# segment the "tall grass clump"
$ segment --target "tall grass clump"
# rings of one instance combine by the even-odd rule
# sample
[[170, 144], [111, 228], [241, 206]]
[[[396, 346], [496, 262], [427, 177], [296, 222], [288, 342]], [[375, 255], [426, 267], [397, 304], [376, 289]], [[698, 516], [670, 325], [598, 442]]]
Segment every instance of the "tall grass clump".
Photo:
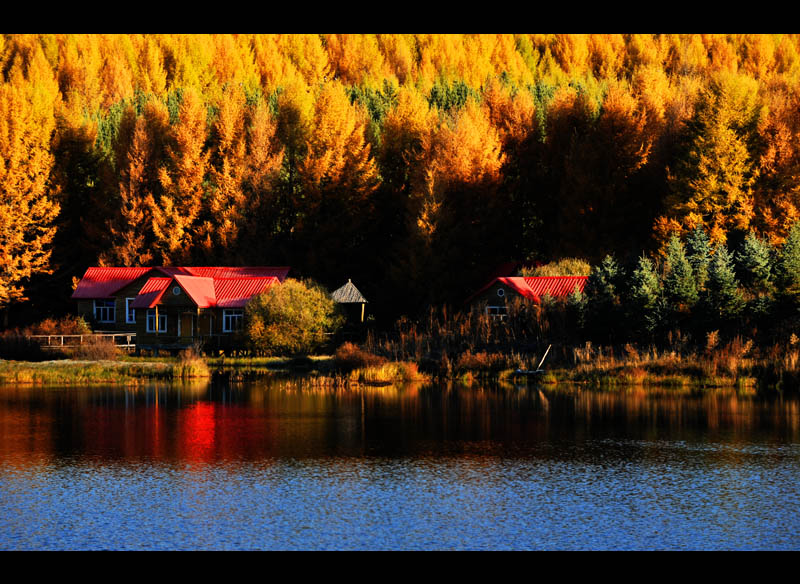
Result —
[[382, 356], [377, 355], [361, 348], [357, 345], [349, 342], [344, 342], [336, 351], [334, 355], [334, 368], [343, 373], [349, 373], [356, 369], [362, 369], [381, 366], [387, 362], [387, 358]]
[[417, 380], [422, 377], [416, 363], [408, 361], [390, 361], [385, 356], [377, 355], [350, 342], [345, 342], [335, 352], [333, 366], [338, 375], [343, 376], [347, 381], [352, 382], [376, 385], [384, 385], [393, 383]]
[[543, 352], [551, 335], [549, 329], [558, 310], [552, 305], [541, 306], [514, 300], [508, 302], [508, 314], [506, 318], [498, 318], [487, 314], [480, 307], [466, 311], [451, 311], [449, 307], [431, 308], [426, 318], [416, 322], [405, 318], [398, 321], [394, 330], [379, 337], [368, 335], [364, 348], [370, 353], [384, 357], [393, 362], [415, 362], [422, 373], [439, 378], [453, 378], [465, 375], [492, 376], [513, 368], [529, 368]]
[[177, 363], [173, 367], [173, 377], [182, 379], [210, 377], [211, 373], [206, 361], [196, 349], [191, 348], [182, 350], [178, 355]]

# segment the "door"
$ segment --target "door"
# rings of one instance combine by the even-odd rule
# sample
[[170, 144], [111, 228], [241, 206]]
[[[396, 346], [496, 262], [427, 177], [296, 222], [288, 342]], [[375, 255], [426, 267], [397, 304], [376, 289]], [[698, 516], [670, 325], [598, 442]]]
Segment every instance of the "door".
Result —
[[192, 339], [194, 336], [194, 319], [192, 313], [183, 313], [180, 315], [179, 326], [179, 336], [182, 339]]

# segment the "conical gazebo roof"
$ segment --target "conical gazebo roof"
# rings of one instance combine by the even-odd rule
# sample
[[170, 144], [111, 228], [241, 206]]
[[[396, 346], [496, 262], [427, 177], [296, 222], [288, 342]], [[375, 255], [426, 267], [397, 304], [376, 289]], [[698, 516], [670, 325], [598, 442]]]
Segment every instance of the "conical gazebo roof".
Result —
[[337, 302], [342, 303], [366, 303], [368, 302], [360, 292], [353, 284], [349, 278], [348, 282], [343, 286], [331, 293], [331, 297]]

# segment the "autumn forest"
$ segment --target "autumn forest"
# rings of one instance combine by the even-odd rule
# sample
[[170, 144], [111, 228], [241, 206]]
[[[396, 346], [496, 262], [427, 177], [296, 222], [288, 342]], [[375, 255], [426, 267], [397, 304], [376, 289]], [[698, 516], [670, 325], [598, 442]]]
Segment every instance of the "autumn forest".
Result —
[[0, 35], [0, 309], [6, 309], [12, 323], [68, 312], [73, 284], [90, 265], [289, 265], [293, 275], [312, 278], [333, 289], [352, 278], [384, 321], [420, 313], [428, 304], [460, 303], [506, 262], [544, 263], [574, 256], [598, 265], [608, 253], [618, 258], [664, 257], [672, 235], [685, 236], [702, 226], [711, 241], [734, 249], [753, 233], [772, 246], [781, 245], [800, 216], [800, 35], [653, 35], [649, 34], [523, 35], [48, 35]]

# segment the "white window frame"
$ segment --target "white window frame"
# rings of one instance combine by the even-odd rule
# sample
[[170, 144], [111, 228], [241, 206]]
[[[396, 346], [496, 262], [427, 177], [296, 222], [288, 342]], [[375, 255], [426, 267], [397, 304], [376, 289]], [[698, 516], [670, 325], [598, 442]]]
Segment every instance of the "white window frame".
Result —
[[224, 333], [236, 332], [241, 330], [243, 326], [244, 314], [244, 309], [223, 309], [222, 329]]
[[156, 310], [154, 309], [148, 309], [146, 315], [146, 332], [151, 333], [157, 333], [166, 332], [167, 328], [167, 314], [162, 313], [158, 314], [158, 330], [155, 329], [156, 320], [155, 322]]
[[115, 314], [116, 304], [115, 300], [94, 300], [93, 309], [94, 317], [97, 322], [104, 323], [115, 323]]
[[486, 305], [486, 314], [492, 318], [498, 318], [502, 320], [507, 318], [507, 307], [502, 305]]
[[135, 309], [131, 308], [130, 306], [136, 298], [125, 298], [125, 307], [126, 313], [125, 311], [126, 318], [125, 322], [131, 324], [135, 324], [136, 321], [135, 316]]

